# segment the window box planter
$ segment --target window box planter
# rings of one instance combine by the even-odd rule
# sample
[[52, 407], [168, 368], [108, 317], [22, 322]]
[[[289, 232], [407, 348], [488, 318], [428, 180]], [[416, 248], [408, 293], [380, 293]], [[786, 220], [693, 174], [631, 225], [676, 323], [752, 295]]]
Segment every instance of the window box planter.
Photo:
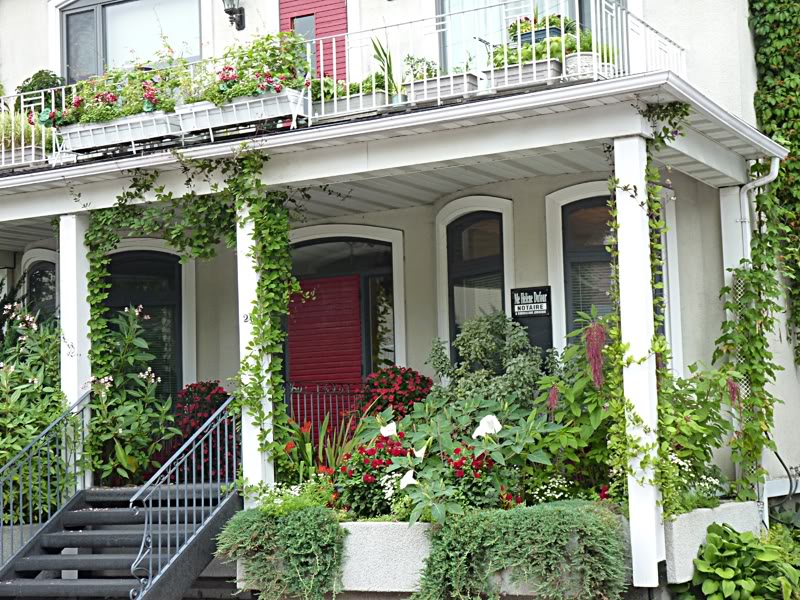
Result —
[[240, 126], [285, 117], [295, 119], [300, 116], [307, 116], [306, 102], [301, 92], [291, 89], [285, 89], [278, 93], [269, 93], [261, 95], [236, 98], [229, 102], [218, 106], [210, 102], [200, 102], [178, 106], [176, 110], [180, 128], [184, 133]]
[[78, 152], [130, 143], [135, 148], [136, 143], [151, 140], [179, 136], [181, 133], [179, 120], [175, 114], [168, 114], [162, 111], [149, 112], [121, 118], [103, 123], [77, 124], [59, 128], [59, 134], [62, 139], [61, 151]]
[[27, 146], [23, 148], [16, 147], [12, 152], [12, 148], [0, 148], [0, 170], [15, 168], [38, 162], [44, 162], [46, 159], [45, 151], [39, 146]]
[[667, 578], [669, 583], [684, 583], [691, 580], [694, 572], [693, 560], [697, 555], [699, 548], [705, 541], [708, 526], [713, 523], [726, 524], [740, 532], [749, 531], [757, 535], [760, 531], [761, 523], [761, 516], [756, 502], [727, 502], [714, 509], [699, 509], [678, 516], [672, 521], [665, 523], [665, 535]]
[[546, 84], [559, 78], [562, 73], [562, 65], [559, 60], [552, 59], [526, 63], [521, 65], [515, 64], [484, 71], [484, 75], [488, 81], [488, 85], [492, 88], [517, 85], [529, 85], [535, 83]]
[[613, 63], [603, 62], [604, 56], [590, 52], [582, 52], [568, 55], [565, 59], [564, 70], [565, 79], [571, 81], [586, 79], [593, 79], [595, 72], [595, 63], [597, 63], [597, 74], [600, 79], [608, 79], [617, 77], [618, 73], [617, 66]]
[[318, 101], [313, 103], [313, 115], [317, 118], [337, 115], [355, 112], [375, 110], [392, 104], [390, 97], [383, 91], [377, 91], [373, 93], [356, 94], [322, 102]]
[[404, 84], [404, 92], [410, 102], [433, 100], [449, 97], [465, 97], [477, 92], [479, 85], [478, 76], [472, 73], [442, 76], [437, 78], [426, 79]]
[[547, 38], [560, 38], [562, 34], [560, 27], [554, 27], [552, 26], [546, 29], [540, 29], [533, 32], [526, 32], [521, 34], [521, 36], [513, 36], [511, 39], [515, 41], [520, 40], [520, 43], [525, 44], [531, 44], [543, 41]]

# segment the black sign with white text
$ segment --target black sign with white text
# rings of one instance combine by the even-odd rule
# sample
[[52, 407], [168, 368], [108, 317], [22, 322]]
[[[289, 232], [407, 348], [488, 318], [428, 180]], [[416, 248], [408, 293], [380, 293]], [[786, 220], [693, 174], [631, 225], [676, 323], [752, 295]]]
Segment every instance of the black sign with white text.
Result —
[[511, 289], [512, 319], [527, 328], [529, 339], [532, 345], [545, 350], [552, 347], [551, 292], [550, 286], [544, 287]]

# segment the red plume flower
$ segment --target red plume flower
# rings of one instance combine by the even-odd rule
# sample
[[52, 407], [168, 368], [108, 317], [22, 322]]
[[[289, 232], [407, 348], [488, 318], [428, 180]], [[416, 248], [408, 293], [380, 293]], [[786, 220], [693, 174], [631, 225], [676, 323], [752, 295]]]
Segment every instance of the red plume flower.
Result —
[[548, 410], [551, 414], [555, 412], [558, 404], [558, 389], [556, 385], [553, 385], [550, 389], [548, 395], [547, 404]]
[[731, 404], [735, 406], [738, 405], [739, 401], [740, 385], [732, 378], [727, 378], [727, 388]]
[[599, 322], [593, 322], [585, 331], [584, 337], [586, 348], [587, 358], [591, 368], [593, 381], [595, 388], [600, 389], [604, 383], [603, 374], [603, 359], [602, 350], [606, 341], [606, 332], [604, 326]]

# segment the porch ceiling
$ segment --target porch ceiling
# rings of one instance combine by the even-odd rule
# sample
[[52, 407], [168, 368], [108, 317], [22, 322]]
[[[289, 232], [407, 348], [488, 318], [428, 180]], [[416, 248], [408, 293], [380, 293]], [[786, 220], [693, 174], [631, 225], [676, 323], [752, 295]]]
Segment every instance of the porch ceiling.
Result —
[[33, 242], [54, 237], [54, 231], [52, 225], [52, 219], [47, 217], [41, 217], [39, 218], [24, 219], [2, 224], [4, 225], [0, 226], [0, 251], [12, 251], [16, 252], [24, 250], [27, 245]]

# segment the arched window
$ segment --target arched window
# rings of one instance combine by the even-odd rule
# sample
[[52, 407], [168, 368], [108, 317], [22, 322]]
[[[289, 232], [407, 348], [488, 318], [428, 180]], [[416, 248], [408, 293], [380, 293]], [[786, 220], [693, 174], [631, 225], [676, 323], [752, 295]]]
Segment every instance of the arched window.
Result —
[[613, 309], [610, 295], [611, 277], [612, 273], [611, 258], [606, 246], [610, 234], [608, 198], [599, 197], [569, 203], [562, 207], [564, 272], [567, 327], [568, 332], [577, 329], [577, 312], [590, 312], [592, 306], [596, 307], [600, 315], [607, 314]]
[[129, 306], [142, 306], [149, 319], [140, 321], [144, 328], [144, 337], [149, 346], [149, 352], [157, 358], [150, 365], [162, 381], [158, 389], [159, 395], [165, 398], [170, 395], [174, 398], [182, 384], [181, 289], [181, 267], [178, 256], [154, 251], [129, 251], [112, 254], [109, 271], [111, 287], [106, 304], [111, 311], [119, 311]]
[[449, 312], [449, 335], [451, 341], [456, 337], [464, 323], [471, 318], [503, 311], [505, 294], [503, 236], [503, 217], [500, 213], [491, 211], [476, 211], [464, 215], [450, 222], [446, 228], [447, 248], [447, 277]]
[[27, 270], [27, 301], [30, 312], [34, 314], [38, 313], [40, 322], [54, 316], [56, 312], [57, 284], [56, 279], [56, 264], [50, 261], [41, 260], [32, 264]]

